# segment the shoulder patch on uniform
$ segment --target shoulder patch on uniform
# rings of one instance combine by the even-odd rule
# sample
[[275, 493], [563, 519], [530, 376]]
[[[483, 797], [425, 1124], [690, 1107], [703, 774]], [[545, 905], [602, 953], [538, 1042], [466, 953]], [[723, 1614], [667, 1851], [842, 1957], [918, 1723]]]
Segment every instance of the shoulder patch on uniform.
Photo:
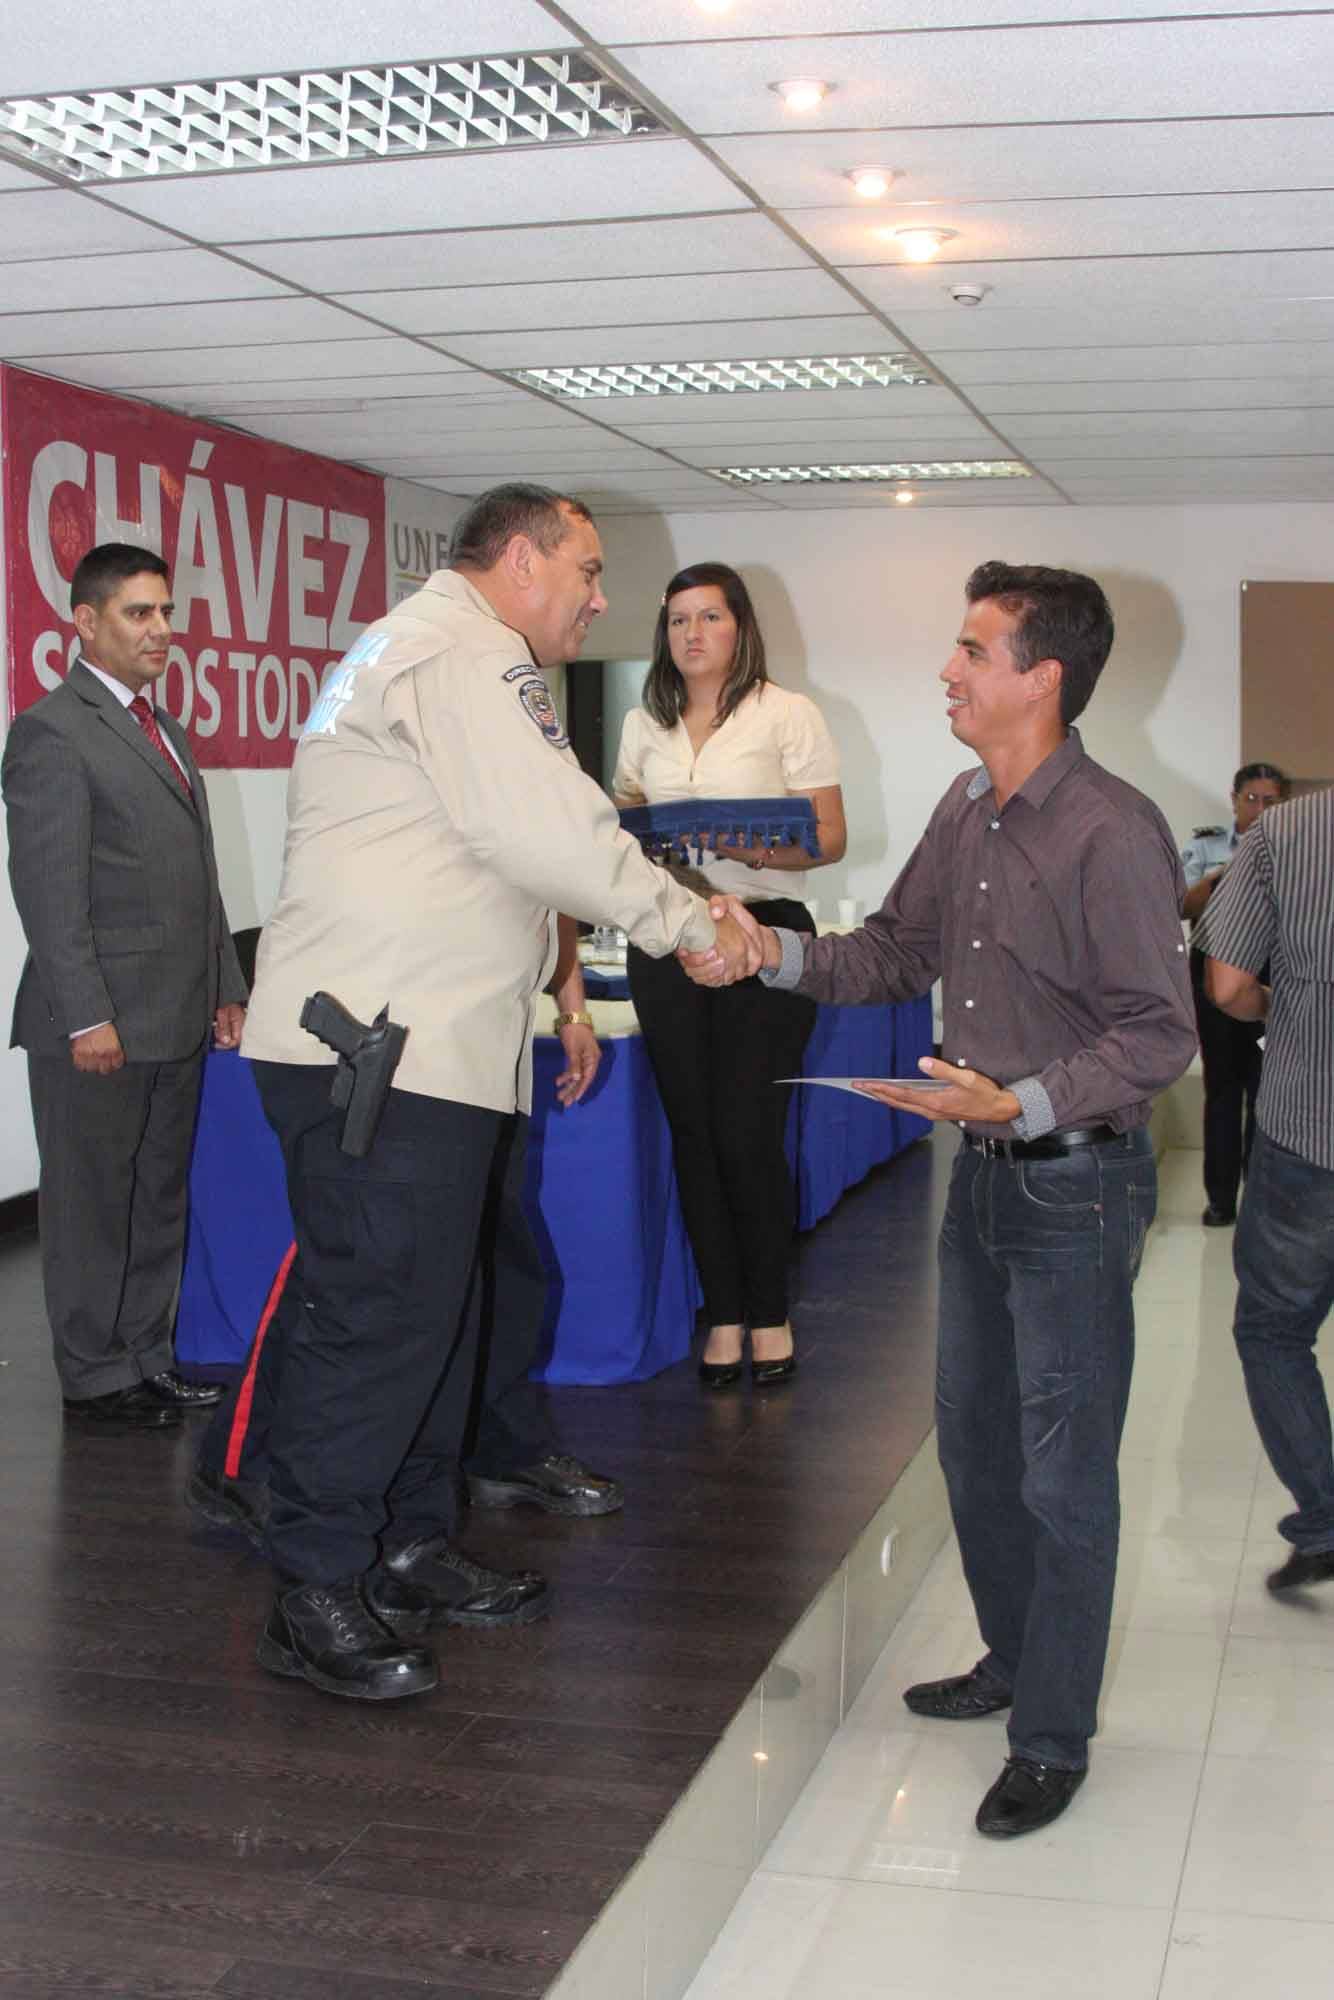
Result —
[[[547, 740], [558, 749], [567, 747], [568, 741], [547, 685], [541, 675], [531, 668], [527, 672], [527, 678], [517, 684], [516, 690], [520, 704]], [[512, 676], [508, 674], [503, 677], [507, 680]]]
[[522, 664], [511, 667], [502, 676], [503, 681], [507, 683], [527, 678], [533, 675], [534, 669], [531, 664]]
[[1207, 825], [1196, 827], [1193, 831], [1192, 838], [1215, 837], [1222, 837], [1227, 830], [1221, 825]]

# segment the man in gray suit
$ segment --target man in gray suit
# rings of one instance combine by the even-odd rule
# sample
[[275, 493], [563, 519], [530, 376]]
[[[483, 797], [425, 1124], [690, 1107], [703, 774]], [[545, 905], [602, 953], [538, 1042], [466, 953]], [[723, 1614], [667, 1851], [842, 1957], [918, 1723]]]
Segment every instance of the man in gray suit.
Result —
[[185, 1382], [174, 1369], [173, 1329], [186, 1215], [187, 1173], [207, 1036], [226, 1048], [239, 1044], [246, 991], [221, 902], [204, 786], [182, 727], [153, 707], [149, 690], [166, 668], [172, 608], [167, 566], [158, 555], [122, 544], [103, 544], [84, 557], [71, 583], [72, 616], [83, 650], [62, 685], [13, 720], [2, 760], [13, 891], [29, 947], [15, 1006], [11, 1045], [25, 1047], [40, 1158], [39, 1217], [46, 1301], [67, 1421], [107, 1432], [175, 1427], [183, 1410], [217, 1402], [220, 1388]]

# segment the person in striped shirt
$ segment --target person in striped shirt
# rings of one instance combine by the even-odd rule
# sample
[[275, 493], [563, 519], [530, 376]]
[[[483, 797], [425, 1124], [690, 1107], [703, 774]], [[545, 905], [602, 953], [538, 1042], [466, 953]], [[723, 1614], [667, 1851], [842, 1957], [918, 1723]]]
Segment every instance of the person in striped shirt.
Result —
[[1334, 789], [1316, 792], [1265, 812], [1243, 839], [1203, 919], [1208, 998], [1234, 1018], [1266, 1023], [1266, 1050], [1256, 1112], [1257, 1129], [1233, 1247], [1239, 1289], [1233, 1326], [1252, 1410], [1268, 1458], [1297, 1505], [1277, 1526], [1294, 1551], [1267, 1582], [1277, 1594], [1334, 1579], [1334, 1457], [1328, 1401], [1315, 1354], [1317, 1335], [1334, 1302], [1334, 876]]

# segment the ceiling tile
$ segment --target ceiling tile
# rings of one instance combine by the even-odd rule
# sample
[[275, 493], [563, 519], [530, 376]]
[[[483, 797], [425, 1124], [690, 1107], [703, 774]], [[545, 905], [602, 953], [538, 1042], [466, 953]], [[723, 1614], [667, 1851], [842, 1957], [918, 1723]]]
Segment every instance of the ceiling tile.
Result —
[[[102, 253], [170, 250], [178, 247], [175, 240], [154, 227], [76, 192], [44, 187], [39, 191], [0, 194], [0, 258], [6, 265], [24, 259], [49, 260], [64, 257], [93, 258]], [[34, 188], [31, 176], [22, 176], [25, 188]], [[5, 187], [4, 169], [0, 167], [0, 188]]]
[[227, 343], [296, 341], [358, 327], [357, 322], [327, 303], [303, 298], [221, 301], [205, 305], [145, 305], [101, 311], [0, 314], [0, 356], [17, 360], [51, 354], [66, 357], [197, 343], [201, 349]]
[[455, 335], [439, 343], [446, 351], [488, 367], [509, 368], [673, 359], [697, 360], [799, 357], [814, 354], [877, 353], [891, 350], [895, 344], [880, 321], [868, 314], [802, 319], [673, 322], [668, 324], [621, 327], [574, 327], [537, 332]]
[[342, 294], [338, 302], [404, 330], [446, 338], [452, 334], [594, 326], [630, 328], [658, 323], [696, 302], [700, 313], [716, 320], [768, 313], [804, 317], [835, 313], [848, 301], [844, 288], [822, 271], [805, 269], [714, 274], [698, 283], [673, 277], [623, 279]]
[[[1109, 305], [1092, 305], [1081, 296], [1064, 306], [1020, 311], [950, 309], [897, 312], [894, 318], [909, 340], [950, 375], [954, 355], [980, 349], [999, 350], [1008, 344], [1024, 348], [1107, 345]], [[1189, 346], [1204, 329], [1214, 342], [1327, 340], [1334, 338], [1334, 297], [1302, 302], [1266, 302], [1243, 297], [1231, 303], [1213, 305], [1206, 313], [1156, 310], [1140, 307], [1130, 291], [1115, 316], [1115, 336], [1123, 348], [1178, 344]]]
[[1288, 13], [1279, 35], [1266, 18], [1210, 18], [977, 29], [963, 42], [953, 34], [928, 33], [733, 41], [700, 46], [634, 48], [623, 51], [625, 68], [702, 135], [781, 128], [785, 113], [768, 85], [777, 78], [815, 75], [836, 87], [804, 125], [814, 131], [908, 125], [1015, 124], [1049, 120], [1054, 107], [1083, 103], [1106, 119], [1321, 113], [1329, 108], [1318, 79], [1330, 71], [1329, 17]]
[[860, 201], [846, 177], [849, 168], [875, 162], [898, 172], [891, 196], [898, 202], [1037, 202], [1084, 197], [1328, 187], [1334, 143], [1334, 116], [1251, 118], [1230, 115], [1222, 119], [970, 126], [905, 125], [883, 132], [785, 132], [716, 139], [715, 150], [769, 206], [781, 210], [843, 206], [872, 223], [888, 204]]
[[1196, 455], [1304, 455], [1334, 451], [1334, 410], [1311, 410], [1134, 412], [1043, 415], [1010, 418], [1006, 432], [1025, 452], [1049, 465], [1058, 459], [1084, 457], [1094, 450], [1110, 458], [1137, 457], [1166, 459]]
[[1325, 380], [1309, 377], [1273, 381], [1177, 378], [1170, 380], [1100, 382], [1052, 380], [1027, 384], [979, 385], [970, 392], [979, 409], [1013, 432], [1015, 415], [1042, 413], [1055, 416], [1063, 412], [1281, 411], [1322, 405], [1334, 409], [1334, 357]]
[[25, 14], [22, 34], [6, 38], [4, 94], [42, 94], [128, 84], [197, 80], [306, 68], [339, 67], [428, 56], [498, 53], [567, 47], [572, 39], [535, 0], [486, 0], [484, 11], [461, 0], [398, 0], [388, 17], [358, 0], [287, 0], [277, 9], [266, 0], [229, 0], [225, 7], [204, 6], [184, 11], [172, 0], [138, 0], [132, 19], [116, 7], [90, 8], [80, 0], [50, 0]]
[[[603, 42], [701, 41], [724, 40], [736, 34], [742, 22], [735, 17], [704, 16], [695, 0], [579, 0], [568, 10], [591, 35]], [[892, 11], [894, 30], [970, 28], [1014, 21], [1083, 21], [1089, 16], [1089, 0], [1025, 0], [1021, 8], [1012, 0], [906, 0]], [[761, 22], [766, 35], [778, 36], [885, 30], [892, 25], [885, 0], [765, 0]], [[1108, 19], [1209, 12], [1217, 15], [1289, 12], [1292, 0], [1207, 0], [1184, 7], [1175, 0], [1099, 0], [1098, 17]]]
[[274, 297], [291, 298], [290, 289], [276, 279], [255, 274], [205, 250], [157, 249], [150, 252], [21, 261], [6, 268], [2, 294], [5, 315], [33, 313], [45, 318], [62, 308], [86, 311], [141, 304], [146, 298], [158, 302], [151, 309], [207, 300]]
[[1119, 382], [1295, 379], [1309, 376], [1320, 381], [1334, 372], [1334, 341], [1288, 341], [1256, 339], [1252, 342], [1109, 346], [1101, 341], [1067, 347], [1056, 344], [993, 351], [986, 347], [970, 353], [955, 352], [950, 355], [950, 373], [973, 396], [985, 385], [1010, 385], [1048, 382]]
[[493, 283], [511, 276], [526, 282], [788, 268], [807, 264], [806, 256], [779, 227], [761, 215], [731, 212], [726, 215], [485, 230], [461, 229], [241, 246], [244, 253], [265, 269], [315, 290], [348, 292], [429, 285], [458, 287]]
[[647, 139], [494, 152], [177, 179], [110, 192], [105, 197], [133, 213], [168, 224], [204, 241], [244, 242], [469, 227], [495, 227], [745, 207], [731, 181], [683, 139]]
[[[1131, 299], [1137, 312], [1176, 309], [1188, 334], [1203, 322], [1215, 333], [1219, 315], [1239, 306], [1269, 309], [1269, 304], [1322, 306], [1334, 303], [1334, 248], [1228, 254], [1036, 260], [989, 264], [980, 261], [938, 266], [877, 266], [849, 274], [869, 302], [900, 323], [910, 313], [927, 316], [942, 313], [968, 333], [1042, 310], [1100, 316], [1104, 339], [1126, 337], [1119, 316]], [[980, 306], [960, 306], [949, 299], [950, 287], [970, 280], [987, 288]]]

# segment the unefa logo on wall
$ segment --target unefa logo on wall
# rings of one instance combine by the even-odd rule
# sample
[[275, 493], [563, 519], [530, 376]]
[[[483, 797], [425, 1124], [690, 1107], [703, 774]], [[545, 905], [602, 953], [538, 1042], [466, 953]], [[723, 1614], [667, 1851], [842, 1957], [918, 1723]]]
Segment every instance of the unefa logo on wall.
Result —
[[69, 614], [69, 580], [82, 553], [99, 542], [123, 541], [160, 552], [171, 567], [175, 634], [158, 699], [189, 728], [199, 762], [206, 766], [284, 767], [316, 700], [324, 672], [386, 608], [383, 481], [372, 474], [160, 410], [6, 368], [4, 406], [11, 714], [55, 687], [79, 651]]

